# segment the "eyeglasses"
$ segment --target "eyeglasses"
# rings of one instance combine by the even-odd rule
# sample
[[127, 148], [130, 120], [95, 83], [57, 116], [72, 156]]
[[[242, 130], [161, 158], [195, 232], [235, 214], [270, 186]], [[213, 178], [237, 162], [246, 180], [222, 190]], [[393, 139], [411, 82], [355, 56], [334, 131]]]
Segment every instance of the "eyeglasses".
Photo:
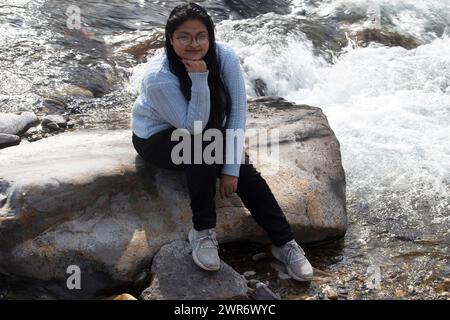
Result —
[[[183, 34], [175, 37], [175, 39], [181, 43], [182, 44], [186, 46], [191, 44], [193, 40], [193, 37], [187, 34]], [[204, 34], [200, 34], [202, 35], [198, 35], [195, 39], [198, 44], [201, 45], [207, 44], [209, 42], [209, 38], [208, 35]]]

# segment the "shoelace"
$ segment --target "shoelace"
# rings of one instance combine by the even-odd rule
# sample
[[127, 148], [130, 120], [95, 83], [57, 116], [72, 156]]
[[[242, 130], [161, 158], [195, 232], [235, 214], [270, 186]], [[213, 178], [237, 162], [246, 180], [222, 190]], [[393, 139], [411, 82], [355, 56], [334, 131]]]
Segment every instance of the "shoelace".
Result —
[[[216, 238], [214, 236], [212, 232], [208, 232], [208, 234], [204, 236], [197, 238], [196, 241], [198, 242], [198, 246], [201, 248], [217, 248], [218, 244], [218, 242]], [[211, 241], [213, 245], [200, 245], [200, 244], [202, 240], [210, 240], [209, 243], [211, 243]]]
[[290, 264], [296, 261], [298, 261], [304, 259], [304, 251], [295, 243], [291, 243], [288, 246], [287, 250], [286, 248], [286, 259], [288, 264]]

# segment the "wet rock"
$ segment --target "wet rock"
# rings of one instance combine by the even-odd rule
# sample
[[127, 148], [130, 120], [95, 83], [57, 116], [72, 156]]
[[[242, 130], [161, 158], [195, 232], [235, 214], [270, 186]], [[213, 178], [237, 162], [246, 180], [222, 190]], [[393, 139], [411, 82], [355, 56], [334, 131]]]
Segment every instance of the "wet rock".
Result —
[[247, 281], [247, 285], [252, 288], [256, 288], [256, 284], [260, 283], [260, 280], [255, 279], [251, 279]]
[[257, 78], [259, 79], [254, 80], [253, 82], [253, 86], [257, 96], [266, 96], [268, 93], [267, 89], [267, 85], [264, 81], [264, 80]]
[[6, 195], [2, 194], [0, 194], [0, 207], [4, 205], [5, 204], [7, 199]]
[[364, 47], [368, 46], [371, 42], [375, 42], [391, 47], [399, 46], [408, 49], [412, 49], [416, 48], [421, 44], [418, 40], [411, 36], [402, 35], [402, 34], [392, 31], [380, 29], [364, 29], [353, 33], [350, 37], [357, 41], [356, 42], [358, 46]]
[[45, 127], [51, 131], [59, 131], [60, 129], [60, 128], [56, 123], [52, 122], [47, 122], [45, 125]]
[[73, 85], [69, 85], [61, 90], [56, 92], [56, 94], [64, 97], [65, 96], [69, 96], [79, 98], [94, 98], [94, 94], [91, 90], [77, 86]]
[[338, 294], [335, 288], [332, 287], [328, 285], [326, 285], [322, 290], [324, 294], [327, 298], [331, 300], [335, 300], [338, 299]]
[[444, 286], [444, 289], [448, 291], [450, 291], [450, 278], [445, 278], [443, 282]]
[[0, 133], [0, 149], [8, 147], [13, 146], [20, 144], [21, 140], [21, 139], [19, 136], [10, 134]]
[[[321, 56], [328, 61], [332, 63], [334, 55], [338, 54], [342, 49], [348, 45], [348, 41], [346, 37], [345, 30], [337, 23], [330, 19], [307, 19], [301, 15], [295, 16], [289, 15], [288, 20], [285, 16], [272, 13], [268, 13], [257, 17], [257, 18], [245, 21], [240, 20], [235, 23], [230, 25], [233, 32], [226, 33], [221, 34], [225, 41], [241, 40], [244, 44], [248, 42], [248, 37], [250, 34], [250, 39], [265, 29], [270, 33], [271, 37], [279, 39], [276, 43], [268, 41], [260, 45], [272, 46], [275, 52], [279, 50], [280, 43], [284, 46], [288, 45], [286, 39], [293, 37], [297, 39], [303, 39], [312, 43], [314, 47], [314, 53]], [[276, 24], [276, 28], [272, 27]]]
[[395, 296], [398, 297], [402, 298], [407, 296], [407, 292], [406, 292], [403, 290], [399, 288], [396, 288], [395, 291]]
[[287, 108], [293, 107], [293, 103], [288, 101], [281, 97], [271, 96], [260, 96], [262, 97], [251, 98], [248, 100], [249, 104], [249, 108], [251, 108], [254, 106], [258, 107], [263, 106], [280, 109], [284, 107]]
[[223, 261], [221, 261], [220, 271], [214, 272], [209, 272], [201, 269], [193, 262], [190, 245], [185, 241], [179, 240], [163, 246], [153, 259], [151, 271], [153, 275], [153, 279], [151, 285], [143, 291], [140, 297], [144, 300], [164, 300], [168, 299], [179, 300], [191, 300], [195, 299], [202, 300], [218, 299], [222, 300], [239, 299], [248, 299], [247, 294], [248, 288], [246, 282], [239, 274]]
[[59, 99], [55, 98], [48, 98], [43, 101], [43, 105], [38, 110], [46, 114], [62, 114], [66, 112], [67, 110], [67, 104], [63, 101]]
[[258, 1], [245, 1], [229, 0], [225, 0], [225, 4], [227, 8], [231, 9], [231, 12], [234, 17], [245, 18], [254, 18], [258, 16], [266, 13], [270, 13], [274, 12], [282, 15], [289, 14], [291, 10], [290, 7], [290, 2], [287, 0]]
[[32, 127], [28, 129], [27, 132], [24, 133], [23, 136], [30, 136], [34, 134], [37, 134], [39, 131], [40, 130], [36, 127]]
[[24, 112], [20, 115], [7, 113], [0, 113], [0, 133], [19, 136], [27, 131], [31, 127], [35, 126], [39, 124], [39, 120], [37, 116], [32, 112]]
[[[2, 150], [0, 154], [0, 192], [6, 199], [0, 210], [0, 268], [16, 276], [45, 281], [54, 280], [65, 285], [67, 265], [73, 264], [90, 273], [83, 294], [88, 295], [96, 291], [134, 282], [143, 265], [147, 264], [163, 245], [186, 236], [191, 226], [192, 216], [188, 191], [182, 173], [158, 169], [144, 162], [133, 149], [129, 130], [65, 132], [43, 140]], [[316, 242], [343, 236], [347, 227], [345, 205], [345, 177], [341, 162], [338, 142], [320, 109], [307, 106], [290, 105], [281, 99], [260, 97], [258, 101], [249, 101], [250, 115], [248, 122], [251, 128], [280, 129], [280, 163], [278, 172], [271, 172], [276, 164], [270, 157], [262, 155], [259, 162], [253, 162], [270, 186], [292, 227], [298, 242]], [[218, 239], [220, 243], [247, 240], [269, 242], [267, 235], [256, 223], [237, 196], [223, 199], [216, 197]], [[249, 138], [249, 154], [257, 160], [253, 150], [255, 131]]]
[[64, 117], [60, 115], [46, 115], [42, 120], [41, 125], [51, 130], [52, 131], [58, 130], [61, 128], [67, 128], [67, 119]]
[[148, 32], [144, 35], [133, 39], [128, 39], [125, 44], [120, 42], [115, 44], [116, 46], [120, 46], [119, 51], [127, 53], [133, 56], [137, 61], [144, 62], [145, 58], [151, 56], [155, 53], [157, 49], [164, 47], [165, 39], [164, 32], [161, 30], [153, 30], [155, 31]]
[[243, 276], [246, 278], [250, 277], [255, 275], [257, 273], [254, 271], [248, 271], [244, 272]]
[[257, 282], [254, 292], [251, 293], [250, 296], [253, 300], [281, 300], [280, 294], [276, 294], [270, 290], [270, 288], [265, 284], [261, 282], [259, 282], [258, 284]]

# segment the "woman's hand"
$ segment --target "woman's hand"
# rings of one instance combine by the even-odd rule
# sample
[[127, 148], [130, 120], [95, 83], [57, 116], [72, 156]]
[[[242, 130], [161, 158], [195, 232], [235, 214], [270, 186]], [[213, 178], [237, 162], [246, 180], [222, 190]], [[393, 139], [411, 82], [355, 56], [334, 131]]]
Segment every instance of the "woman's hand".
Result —
[[238, 177], [224, 174], [221, 175], [220, 183], [220, 187], [219, 188], [222, 200], [224, 196], [229, 197], [231, 194], [236, 192], [237, 190], [238, 181]]
[[208, 71], [207, 66], [205, 61], [201, 59], [199, 60], [193, 60], [185, 59], [181, 59], [182, 63], [185, 65], [187, 72], [204, 72]]

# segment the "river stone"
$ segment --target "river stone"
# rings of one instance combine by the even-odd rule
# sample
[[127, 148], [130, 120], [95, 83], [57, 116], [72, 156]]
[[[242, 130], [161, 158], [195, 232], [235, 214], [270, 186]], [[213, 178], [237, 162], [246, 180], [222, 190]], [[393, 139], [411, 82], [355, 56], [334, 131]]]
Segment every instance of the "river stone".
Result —
[[144, 58], [153, 55], [159, 48], [163, 48], [165, 39], [164, 32], [156, 29], [149, 32], [145, 32], [145, 35], [138, 36], [134, 39], [129, 39], [124, 43], [117, 43], [114, 45], [120, 46], [120, 51], [125, 52], [132, 55], [136, 60], [140, 61], [144, 61]]
[[255, 287], [255, 289], [250, 295], [250, 297], [254, 300], [281, 300], [281, 296], [278, 293], [276, 294], [270, 290], [270, 288], [265, 284], [261, 282], [258, 282]]
[[0, 113], [0, 133], [3, 133], [13, 135], [20, 135], [26, 132], [29, 128], [39, 124], [39, 120], [37, 116], [32, 112], [24, 112], [20, 115], [7, 113]]
[[179, 240], [163, 246], [153, 259], [151, 271], [153, 276], [151, 285], [143, 291], [140, 298], [144, 300], [212, 300], [248, 299], [247, 294], [248, 288], [245, 279], [225, 262], [221, 261], [220, 271], [214, 272], [209, 272], [202, 269], [195, 265], [191, 255], [191, 247], [187, 241]]
[[0, 149], [20, 144], [21, 139], [19, 136], [10, 134], [0, 133]]
[[[133, 148], [130, 130], [88, 130], [76, 132], [68, 132], [24, 145], [0, 151], [0, 193], [4, 199], [0, 208], [0, 273], [42, 281], [52, 281], [52, 289], [59, 285], [58, 296], [62, 292], [84, 296], [91, 295], [100, 290], [133, 283], [148, 263], [163, 245], [181, 239], [186, 239], [188, 231], [192, 227], [190, 201], [183, 172], [158, 169], [144, 162]], [[323, 241], [341, 237], [346, 233], [347, 221], [345, 203], [345, 177], [340, 158], [339, 143], [321, 110], [315, 107], [289, 104], [286, 100], [260, 96], [257, 100], [249, 100], [250, 115], [247, 122], [249, 154], [257, 160], [254, 164], [266, 180], [291, 224], [297, 241], [301, 243]], [[218, 192], [216, 198], [218, 239], [220, 243], [243, 240], [268, 242], [268, 236], [255, 222], [236, 195], [221, 200]], [[279, 130], [279, 160], [261, 152], [260, 158], [254, 156], [255, 128], [266, 130]], [[82, 289], [68, 292], [66, 287], [68, 265], [80, 266]]]
[[43, 126], [52, 129], [52, 128], [48, 126], [50, 123], [54, 123], [56, 124], [58, 128], [56, 129], [62, 128], [66, 128], [67, 126], [67, 119], [64, 117], [60, 115], [48, 115], [43, 118], [41, 123], [42, 125]]
[[403, 35], [397, 32], [387, 30], [379, 29], [372, 29], [368, 28], [370, 29], [365, 29], [356, 31], [350, 33], [350, 38], [354, 39], [359, 46], [363, 47], [367, 47], [370, 43], [374, 42], [382, 44], [386, 46], [393, 47], [399, 46], [409, 50], [417, 48], [421, 44], [415, 37]]

